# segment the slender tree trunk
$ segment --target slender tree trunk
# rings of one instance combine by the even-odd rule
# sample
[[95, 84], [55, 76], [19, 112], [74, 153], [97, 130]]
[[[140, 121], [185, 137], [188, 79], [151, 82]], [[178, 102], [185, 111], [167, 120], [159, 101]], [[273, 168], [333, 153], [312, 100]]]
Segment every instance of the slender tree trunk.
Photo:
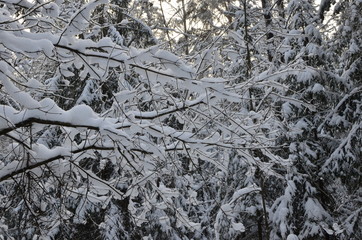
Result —
[[269, 0], [261, 0], [263, 11], [264, 18], [265, 22], [266, 31], [267, 45], [267, 54], [269, 62], [271, 62], [273, 59], [272, 46], [272, 42], [273, 34], [270, 30], [272, 22], [271, 7]]
[[265, 239], [269, 239], [269, 229], [268, 218], [268, 214], [266, 208], [266, 204], [265, 200], [266, 196], [265, 191], [265, 183], [264, 178], [265, 177], [261, 176], [261, 192], [262, 198], [263, 216], [265, 228]]
[[183, 29], [185, 40], [185, 54], [188, 55], [189, 55], [189, 51], [188, 42], [189, 41], [187, 28], [187, 17], [188, 13], [187, 15], [185, 0], [183, 0], [181, 1], [182, 5], [182, 12], [183, 16], [182, 17], [183, 25]]
[[251, 69], [252, 67], [251, 60], [250, 43], [250, 38], [248, 30], [247, 19], [247, 0], [243, 0], [244, 16], [244, 38], [246, 46], [246, 65], [247, 69], [246, 76], [249, 77], [250, 77]]
[[[244, 39], [246, 47], [246, 74], [245, 74], [247, 79], [250, 78], [252, 66], [251, 59], [250, 40], [249, 31], [247, 21], [248, 20], [247, 17], [248, 16], [247, 11], [247, 0], [243, 0], [244, 16]], [[249, 102], [249, 110], [251, 111], [253, 110], [253, 106], [251, 89], [249, 88], [248, 92]]]
[[258, 238], [259, 240], [263, 240], [263, 236], [262, 223], [262, 216], [260, 216], [262, 214], [258, 214], [258, 216], [259, 216], [257, 226], [258, 224]]

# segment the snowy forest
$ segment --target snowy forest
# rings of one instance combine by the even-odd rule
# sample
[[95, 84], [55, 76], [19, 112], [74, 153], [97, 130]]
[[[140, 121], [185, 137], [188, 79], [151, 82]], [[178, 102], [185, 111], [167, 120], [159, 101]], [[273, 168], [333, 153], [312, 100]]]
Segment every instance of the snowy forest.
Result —
[[362, 0], [68, 0], [0, 0], [0, 240], [54, 240], [59, 239], [120, 240], [230, 240], [234, 239], [261, 240], [361, 240], [362, 233]]

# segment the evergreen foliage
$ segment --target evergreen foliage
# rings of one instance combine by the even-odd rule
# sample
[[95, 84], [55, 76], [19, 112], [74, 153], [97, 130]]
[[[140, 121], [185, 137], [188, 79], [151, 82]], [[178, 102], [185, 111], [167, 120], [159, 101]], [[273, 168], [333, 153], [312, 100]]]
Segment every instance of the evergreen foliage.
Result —
[[362, 143], [362, 2], [358, 0], [306, 0], [174, 1], [160, 0], [24, 1], [1, 0], [0, 8], [0, 239], [206, 239], [362, 239], [361, 223], [362, 205], [361, 175]]

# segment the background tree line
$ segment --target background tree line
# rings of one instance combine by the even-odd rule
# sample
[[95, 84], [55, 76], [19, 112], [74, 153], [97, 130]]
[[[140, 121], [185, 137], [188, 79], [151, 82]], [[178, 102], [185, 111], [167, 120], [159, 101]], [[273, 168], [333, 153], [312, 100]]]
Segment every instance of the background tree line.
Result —
[[0, 0], [0, 235], [1, 239], [308, 239], [362, 239], [361, 223], [362, 197], [361, 185], [362, 131], [362, 2], [358, 0], [265, 0], [213, 1], [180, 0], [174, 1], [160, 0], [28, 1]]

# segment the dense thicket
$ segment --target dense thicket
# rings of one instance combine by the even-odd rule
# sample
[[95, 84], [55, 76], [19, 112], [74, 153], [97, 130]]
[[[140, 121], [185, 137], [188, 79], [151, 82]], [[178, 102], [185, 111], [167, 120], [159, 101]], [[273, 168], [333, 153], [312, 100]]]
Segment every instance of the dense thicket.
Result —
[[282, 239], [362, 239], [361, 222], [362, 207], [361, 172], [362, 146], [362, 2], [358, 0], [271, 0], [207, 1], [185, 0], [169, 1], [134, 0], [55, 1], [0, 0], [0, 239]]

